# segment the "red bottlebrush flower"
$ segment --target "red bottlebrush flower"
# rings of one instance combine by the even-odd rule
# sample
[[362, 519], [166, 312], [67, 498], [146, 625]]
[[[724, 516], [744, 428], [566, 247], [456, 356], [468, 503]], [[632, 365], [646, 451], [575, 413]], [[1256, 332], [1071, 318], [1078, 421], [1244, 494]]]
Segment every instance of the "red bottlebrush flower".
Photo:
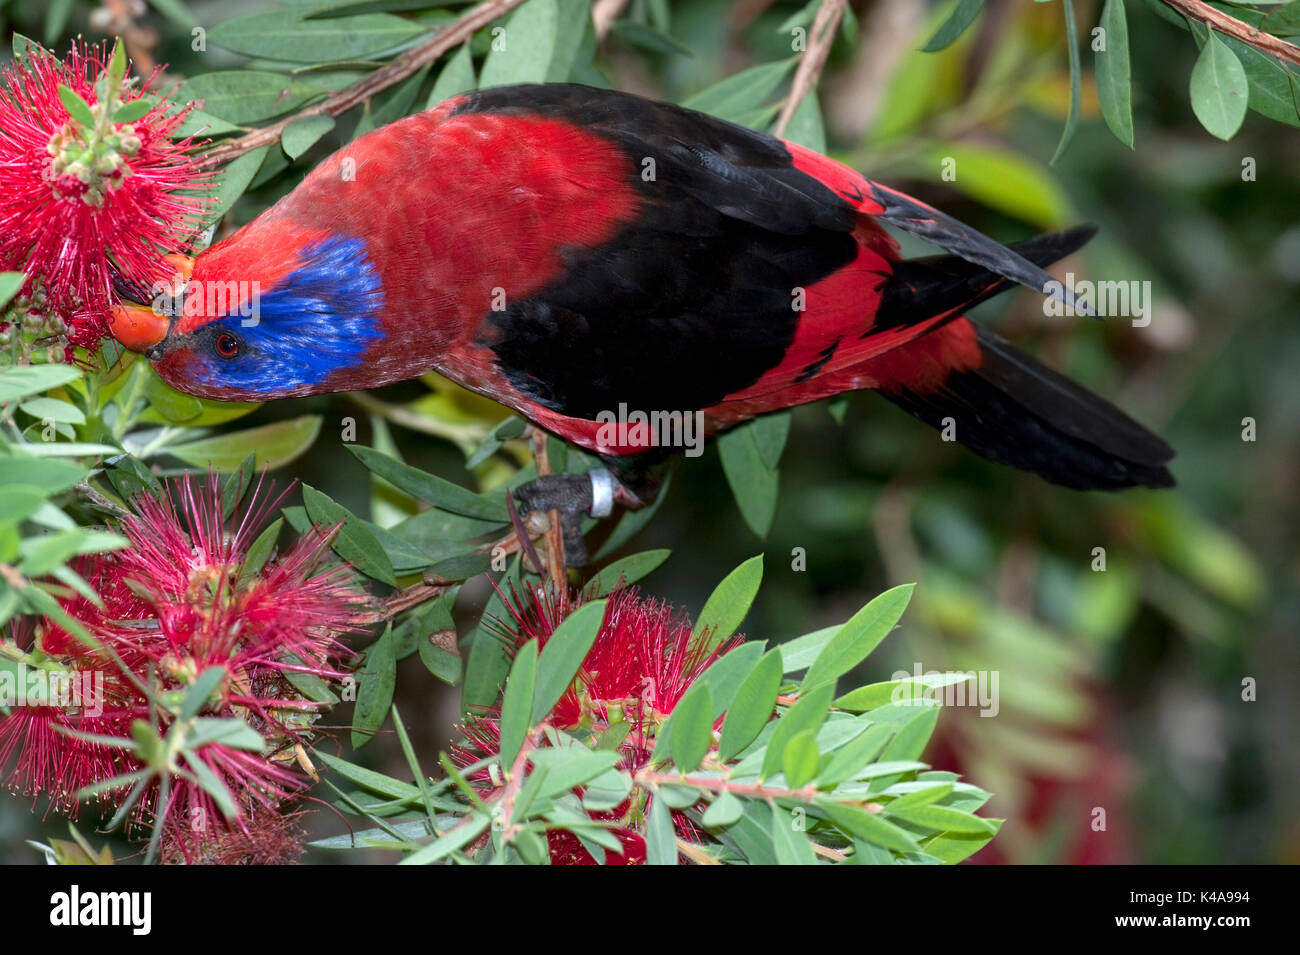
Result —
[[[30, 278], [24, 293], [37, 302], [46, 320], [66, 323], [68, 340], [91, 349], [106, 330], [106, 317], [115, 300], [115, 279], [148, 287], [171, 278], [161, 261], [162, 253], [187, 250], [199, 230], [199, 216], [208, 200], [200, 195], [212, 178], [200, 169], [190, 139], [172, 140], [186, 112], [169, 115], [165, 99], [151, 105], [146, 99], [158, 71], [141, 83], [113, 74], [117, 83], [110, 85], [111, 61], [103, 47], [73, 44], [65, 61], [35, 47], [0, 73], [0, 268], [25, 272]], [[75, 117], [60, 95], [62, 85], [82, 100]]]
[[[333, 662], [345, 650], [337, 636], [349, 629], [366, 598], [349, 566], [327, 561], [330, 535], [316, 530], [260, 565], [252, 563], [247, 550], [276, 502], [262, 495], [260, 483], [245, 504], [242, 517], [227, 523], [215, 479], [198, 483], [186, 475], [157, 497], [141, 496], [133, 501], [136, 513], [119, 522], [130, 546], [118, 551], [90, 556], [73, 565], [102, 598], [100, 607], [82, 597], [65, 599], [62, 606], [99, 644], [92, 648], [47, 621], [27, 649], [33, 659], [107, 675], [114, 689], [98, 722], [92, 724], [56, 708], [37, 722], [35, 710], [0, 717], [0, 770], [16, 752], [19, 760], [7, 775], [11, 785], [63, 797], [61, 809], [78, 789], [145, 768], [129, 752], [89, 742], [55, 730], [55, 726], [129, 739], [134, 721], [162, 718], [158, 731], [164, 737], [172, 726], [160, 701], [178, 700], [204, 671], [217, 666], [225, 671], [196, 715], [203, 718], [240, 719], [261, 737], [262, 752], [216, 740], [196, 745], [189, 753], [207, 769], [202, 773], [182, 759], [164, 786], [157, 773], [133, 811], [134, 826], [160, 825], [167, 852], [189, 859], [207, 858], [211, 846], [237, 834], [255, 839], [249, 820], [267, 817], [303, 788], [306, 779], [292, 769], [324, 704], [308, 699], [292, 684], [296, 673], [330, 680], [344, 677]], [[198, 777], [219, 780], [235, 802], [236, 814], [228, 819]], [[106, 802], [121, 804], [125, 790], [105, 795]]]
[[[642, 598], [634, 588], [616, 591], [608, 600], [600, 631], [574, 682], [553, 709], [549, 720], [556, 728], [601, 731], [624, 721], [631, 726], [619, 748], [622, 768], [634, 773], [649, 763], [658, 727], [666, 720], [691, 684], [718, 658], [744, 641], [737, 635], [712, 650], [692, 640], [693, 625], [686, 614], [661, 601]], [[583, 600], [538, 588], [524, 601], [514, 592], [505, 602], [512, 620], [497, 622], [498, 632], [517, 647], [535, 638], [542, 647], [557, 627]], [[606, 850], [605, 864], [643, 864], [646, 856], [644, 838], [638, 828], [649, 803], [634, 805], [631, 799], [609, 812], [591, 812], [592, 818], [615, 823], [611, 831], [624, 847], [620, 853]], [[499, 726], [495, 715], [474, 716], [464, 724], [465, 743], [452, 748], [452, 757], [463, 766], [499, 752]], [[548, 831], [548, 845], [552, 864], [596, 864], [585, 846], [568, 830]], [[686, 814], [673, 810], [672, 817], [679, 836], [693, 842], [699, 836]], [[474, 782], [488, 792], [503, 783], [485, 771], [474, 774]]]

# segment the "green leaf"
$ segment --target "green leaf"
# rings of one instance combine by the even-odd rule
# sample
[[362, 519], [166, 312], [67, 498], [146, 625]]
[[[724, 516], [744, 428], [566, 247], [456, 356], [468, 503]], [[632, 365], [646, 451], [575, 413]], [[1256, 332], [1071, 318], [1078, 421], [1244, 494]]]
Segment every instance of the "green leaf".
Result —
[[80, 425], [85, 423], [85, 417], [82, 411], [71, 403], [58, 399], [41, 397], [28, 400], [20, 404], [21, 410], [38, 419]]
[[1050, 162], [1053, 166], [1064, 153], [1073, 137], [1078, 124], [1081, 107], [1081, 72], [1075, 15], [1072, 0], [1062, 0], [1065, 19], [1070, 81], [1070, 94], [1069, 107], [1061, 138]]
[[314, 756], [345, 778], [371, 791], [390, 798], [412, 800], [420, 798], [420, 789], [415, 785], [400, 781], [332, 755], [322, 750], [314, 750]]
[[936, 52], [947, 47], [960, 37], [975, 19], [983, 7], [985, 0], [959, 0], [948, 19], [944, 21], [922, 48], [922, 52]]
[[205, 221], [218, 222], [245, 192], [260, 168], [269, 150], [269, 146], [264, 146], [250, 152], [234, 160], [223, 168], [213, 193], [214, 202], [203, 210]]
[[805, 693], [801, 693], [798, 701], [777, 720], [776, 728], [768, 742], [762, 765], [761, 778], [766, 779], [783, 767], [785, 748], [793, 737], [806, 730], [816, 731], [826, 721], [834, 690], [828, 686], [822, 686]]
[[281, 145], [286, 155], [291, 159], [296, 159], [307, 151], [335, 127], [335, 119], [328, 114], [318, 113], [297, 117], [286, 126], [281, 136]]
[[436, 862], [457, 851], [475, 840], [487, 829], [492, 819], [484, 813], [477, 812], [467, 817], [454, 828], [429, 845], [403, 858], [399, 864], [404, 865], [425, 865]]
[[744, 814], [745, 804], [730, 791], [723, 790], [707, 809], [702, 818], [702, 823], [706, 828], [713, 829], [726, 828], [735, 823]]
[[663, 563], [672, 552], [667, 549], [660, 549], [634, 554], [611, 563], [601, 570], [588, 582], [587, 587], [594, 597], [605, 597], [620, 585], [629, 585], [645, 577]]
[[764, 653], [765, 645], [762, 641], [747, 641], [723, 654], [713, 661], [702, 674], [697, 677], [694, 682], [708, 684], [713, 701], [713, 717], [715, 721], [729, 709], [741, 682], [755, 667]]
[[256, 753], [262, 753], [266, 747], [266, 742], [263, 737], [239, 718], [200, 718], [194, 721], [194, 727], [185, 739], [186, 746], [191, 749], [197, 749], [205, 745], [214, 744]]
[[431, 108], [456, 95], [476, 89], [476, 80], [469, 42], [465, 43], [449, 58], [435, 81], [426, 106]]
[[272, 554], [285, 520], [282, 516], [276, 520], [262, 531], [247, 548], [244, 561], [241, 567], [241, 579], [250, 579], [260, 572], [270, 558]]
[[778, 865], [814, 865], [816, 861], [811, 845], [802, 827], [793, 815], [774, 803], [771, 808], [772, 820], [771, 832], [773, 845]]
[[796, 64], [798, 57], [754, 66], [732, 75], [681, 102], [683, 106], [703, 112], [734, 122], [739, 122], [755, 110], [769, 102]]
[[351, 737], [353, 749], [359, 749], [367, 743], [382, 724], [391, 708], [396, 679], [396, 656], [392, 628], [390, 624], [378, 640], [367, 649], [365, 665], [357, 675], [357, 693]]
[[678, 854], [676, 846], [676, 836], [669, 808], [665, 800], [656, 795], [652, 796], [648, 822], [645, 836], [647, 865], [678, 865]]
[[552, 710], [576, 675], [595, 641], [603, 621], [606, 607], [605, 600], [597, 600], [583, 605], [563, 620], [548, 639], [538, 661], [536, 687], [532, 715], [532, 724], [538, 723]]
[[325, 93], [324, 89], [308, 80], [279, 73], [250, 70], [231, 70], [193, 76], [181, 83], [176, 95], [179, 101], [199, 101], [198, 106], [208, 113], [233, 123], [243, 124], [265, 120], [295, 110], [310, 100]]
[[67, 110], [71, 118], [82, 126], [88, 128], [92, 128], [97, 124], [89, 104], [74, 90], [63, 84], [59, 84], [58, 89], [59, 99]]
[[538, 661], [538, 641], [530, 640], [518, 649], [505, 689], [500, 716], [500, 757], [503, 770], [509, 771], [530, 729]]
[[785, 748], [782, 764], [787, 786], [792, 789], [799, 789], [816, 778], [821, 756], [817, 742], [817, 731], [813, 729], [806, 729], [794, 735]]
[[745, 524], [761, 539], [766, 538], [775, 515], [779, 488], [779, 472], [766, 464], [755, 440], [752, 425], [742, 425], [721, 435], [717, 441], [724, 472]]
[[939, 859], [946, 864], [956, 864], [963, 861], [987, 845], [1000, 828], [1002, 820], [987, 820], [991, 831], [981, 834], [959, 833], [948, 833], [926, 840], [923, 846], [926, 853]]
[[141, 119], [154, 109], [155, 102], [147, 97], [143, 97], [123, 104], [114, 111], [112, 119], [113, 123], [130, 123]]
[[906, 831], [871, 812], [854, 807], [842, 805], [827, 801], [821, 804], [835, 824], [851, 835], [902, 853], [915, 852], [918, 848], [914, 838]]
[[988, 822], [963, 811], [941, 806], [924, 805], [896, 809], [891, 805], [885, 807], [885, 813], [916, 825], [942, 832], [970, 833], [979, 834], [985, 833], [992, 834], [992, 828]]
[[1260, 31], [1280, 37], [1290, 37], [1300, 35], [1300, 2], [1287, 2], [1278, 6], [1264, 17], [1259, 26]]
[[81, 371], [73, 366], [60, 364], [54, 365], [41, 365], [19, 366], [2, 369], [0, 373], [0, 403], [47, 391], [81, 378]]
[[307, 484], [303, 484], [303, 498], [307, 513], [314, 524], [331, 527], [342, 522], [342, 526], [333, 543], [333, 549], [339, 556], [353, 565], [359, 572], [395, 587], [396, 579], [390, 559], [367, 525], [328, 497]]
[[300, 12], [293, 10], [272, 10], [229, 19], [208, 31], [211, 42], [248, 56], [303, 63], [329, 63], [359, 60], [390, 50], [422, 34], [425, 27], [410, 20], [386, 14], [369, 14], [323, 19], [303, 19]]
[[876, 759], [896, 729], [894, 725], [879, 723], [872, 725], [845, 745], [831, 753], [826, 766], [819, 774], [820, 783], [825, 786], [834, 786], [848, 779], [859, 778], [859, 774]]
[[300, 417], [167, 447], [166, 452], [198, 468], [212, 468], [221, 473], [228, 473], [237, 469], [250, 452], [254, 454], [258, 469], [279, 467], [296, 459], [312, 445], [320, 431], [321, 419], [320, 415], [305, 415]]
[[669, 722], [672, 726], [670, 733], [672, 759], [680, 773], [688, 773], [697, 768], [707, 754], [712, 739], [713, 721], [713, 702], [707, 684], [694, 683], [684, 694], [673, 709]]
[[836, 680], [866, 658], [892, 630], [906, 609], [915, 585], [906, 584], [892, 588], [873, 599], [847, 622], [816, 658], [802, 684], [804, 691], [826, 685], [834, 686]]
[[1208, 132], [1225, 141], [1231, 139], [1242, 125], [1249, 102], [1249, 86], [1245, 71], [1237, 55], [1211, 30], [1208, 41], [1202, 49], [1191, 74], [1190, 91], [1193, 112]]
[[571, 19], [561, 25], [561, 3], [556, 0], [531, 0], [513, 12], [503, 27], [503, 32], [494, 37], [495, 44], [485, 60], [480, 76], [479, 87], [483, 89], [519, 83], [544, 82], [552, 78], [557, 58], [562, 61], [569, 34], [579, 33]]
[[760, 554], [742, 563], [720, 582], [707, 600], [697, 620], [692, 639], [693, 645], [705, 640], [709, 649], [716, 647], [735, 633], [744, 619], [757, 594], [762, 578], [764, 557]]
[[791, 429], [792, 414], [789, 410], [757, 417], [749, 426], [754, 443], [760, 457], [768, 469], [775, 470], [778, 466]]
[[187, 689], [182, 699], [179, 715], [180, 719], [187, 720], [197, 715], [208, 703], [214, 691], [229, 674], [223, 666], [209, 666], [201, 672]]
[[16, 296], [26, 281], [27, 277], [23, 272], [0, 272], [0, 307], [6, 306], [12, 298]]
[[773, 649], [766, 654], [740, 684], [730, 705], [722, 728], [719, 757], [725, 763], [748, 747], [771, 719], [782, 680], [782, 657], [779, 649]]
[[367, 469], [414, 497], [450, 512], [480, 519], [505, 522], [509, 518], [503, 496], [491, 498], [478, 495], [455, 484], [407, 465], [381, 452], [362, 446], [349, 444], [347, 449], [356, 456]]
[[1105, 48], [1097, 52], [1095, 58], [1095, 76], [1101, 111], [1108, 126], [1117, 138], [1132, 149], [1134, 145], [1134, 126], [1131, 101], [1131, 69], [1126, 14], [1123, 0], [1106, 0], [1100, 19], [1100, 26], [1105, 32]]

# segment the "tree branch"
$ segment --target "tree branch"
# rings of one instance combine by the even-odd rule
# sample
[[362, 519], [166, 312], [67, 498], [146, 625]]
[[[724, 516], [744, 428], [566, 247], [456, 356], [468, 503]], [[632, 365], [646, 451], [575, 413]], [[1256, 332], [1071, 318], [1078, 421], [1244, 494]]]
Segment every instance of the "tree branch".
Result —
[[848, 0], [823, 0], [817, 12], [809, 34], [809, 46], [802, 56], [793, 81], [791, 91], [784, 104], [773, 130], [775, 136], [782, 136], [788, 124], [801, 103], [814, 89], [823, 69], [835, 36], [843, 16]]
[[1211, 26], [1216, 30], [1272, 56], [1300, 66], [1300, 48], [1232, 17], [1210, 6], [1201, 0], [1162, 0], [1165, 4], [1185, 16]]
[[465, 13], [448, 26], [351, 86], [333, 93], [319, 103], [307, 107], [271, 125], [219, 144], [204, 152], [201, 162], [206, 166], [221, 165], [261, 147], [279, 142], [285, 127], [300, 116], [325, 114], [337, 116], [412, 75], [447, 51], [469, 39], [474, 32], [522, 4], [526, 0], [486, 0]]

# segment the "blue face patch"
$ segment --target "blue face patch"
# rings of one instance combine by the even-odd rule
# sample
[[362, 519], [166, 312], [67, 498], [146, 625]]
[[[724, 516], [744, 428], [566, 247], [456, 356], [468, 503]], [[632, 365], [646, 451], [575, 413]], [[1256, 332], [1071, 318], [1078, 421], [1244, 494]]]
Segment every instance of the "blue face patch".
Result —
[[315, 389], [333, 372], [360, 365], [371, 342], [382, 337], [380, 318], [385, 301], [382, 284], [362, 239], [339, 237], [311, 243], [301, 250], [302, 265], [287, 275], [274, 290], [255, 295], [242, 315], [225, 310], [226, 317], [211, 322], [194, 332], [192, 374], [207, 386], [217, 389], [227, 388], [272, 397], [289, 392], [301, 393]]

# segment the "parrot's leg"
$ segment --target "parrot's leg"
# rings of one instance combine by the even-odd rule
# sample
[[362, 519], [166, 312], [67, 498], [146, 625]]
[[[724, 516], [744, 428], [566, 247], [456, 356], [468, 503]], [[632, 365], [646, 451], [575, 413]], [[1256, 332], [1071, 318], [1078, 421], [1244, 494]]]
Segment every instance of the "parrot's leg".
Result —
[[597, 469], [585, 474], [555, 474], [545, 475], [520, 485], [515, 491], [515, 497], [524, 513], [557, 511], [560, 517], [566, 563], [571, 566], [584, 566], [588, 559], [582, 528], [583, 516], [604, 517], [612, 511], [617, 483], [611, 473], [604, 469]]

